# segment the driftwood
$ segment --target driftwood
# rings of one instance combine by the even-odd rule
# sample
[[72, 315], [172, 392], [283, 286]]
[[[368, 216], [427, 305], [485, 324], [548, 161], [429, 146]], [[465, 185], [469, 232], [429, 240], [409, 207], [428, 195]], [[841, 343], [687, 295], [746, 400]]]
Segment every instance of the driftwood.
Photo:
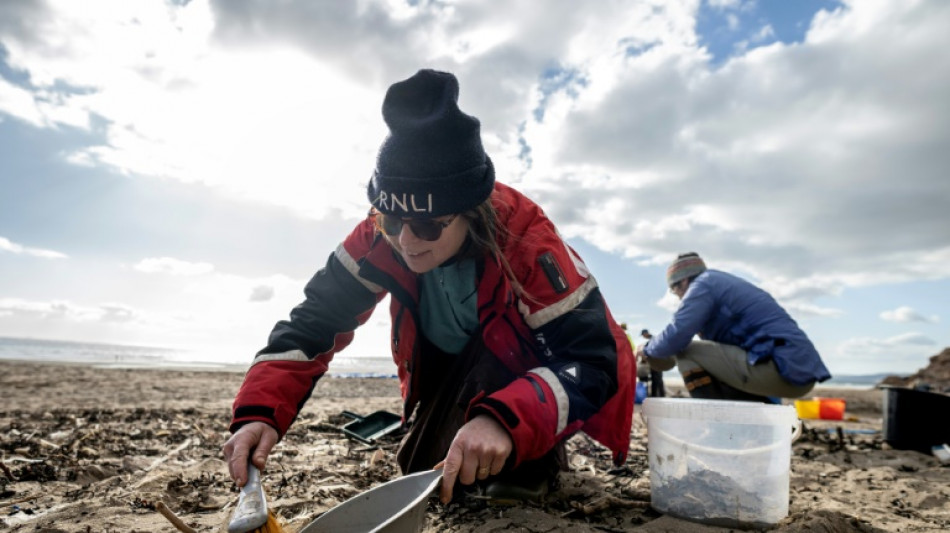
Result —
[[4, 474], [11, 482], [15, 482], [16, 480], [15, 476], [13, 474], [6, 465], [2, 462], [0, 462], [0, 469]]
[[176, 529], [183, 533], [198, 533], [193, 529], [186, 524], [172, 511], [161, 501], [158, 501], [155, 506], [157, 511], [163, 515]]
[[572, 503], [575, 508], [561, 515], [563, 519], [574, 513], [579, 512], [586, 516], [590, 515], [613, 508], [621, 508], [644, 509], [649, 508], [651, 502], [647, 501], [637, 501], [624, 499], [609, 495], [594, 500], [586, 504]]

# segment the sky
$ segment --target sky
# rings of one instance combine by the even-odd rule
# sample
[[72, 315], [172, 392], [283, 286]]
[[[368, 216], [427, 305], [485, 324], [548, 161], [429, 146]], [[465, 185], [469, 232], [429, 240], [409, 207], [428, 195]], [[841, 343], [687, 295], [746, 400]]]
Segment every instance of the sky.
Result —
[[[950, 343], [950, 53], [950, 3], [940, 0], [620, 0], [580, 3], [569, 0], [355, 0], [351, 2], [168, 0], [14, 0], [0, 3], [0, 336], [157, 346], [194, 350], [195, 358], [243, 363], [264, 345], [271, 327], [303, 299], [302, 287], [368, 209], [365, 189], [386, 130], [379, 110], [387, 87], [425, 67], [453, 72], [460, 79], [460, 107], [481, 120], [483, 141], [501, 180], [537, 201], [592, 270], [616, 319], [634, 331], [663, 329], [678, 302], [665, 289], [664, 269], [679, 252], [698, 251], [709, 267], [738, 274], [772, 293], [811, 337], [833, 374], [914, 373]], [[381, 305], [341, 356], [387, 356], [389, 323], [387, 306]]]

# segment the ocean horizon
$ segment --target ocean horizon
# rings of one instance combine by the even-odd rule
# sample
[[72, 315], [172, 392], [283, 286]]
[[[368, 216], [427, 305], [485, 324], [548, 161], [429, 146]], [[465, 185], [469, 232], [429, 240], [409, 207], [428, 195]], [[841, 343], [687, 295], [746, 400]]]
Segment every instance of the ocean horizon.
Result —
[[[248, 362], [224, 361], [219, 357], [209, 357], [203, 350], [41, 339], [12, 337], [0, 337], [0, 360], [54, 363], [83, 364], [101, 368], [144, 368], [244, 372], [250, 365], [252, 354], [248, 356]], [[338, 377], [396, 377], [396, 367], [390, 356], [352, 356], [342, 353], [335, 355], [327, 375]], [[874, 388], [887, 374], [871, 374], [867, 375], [842, 375], [820, 384], [816, 388], [822, 387], [864, 389]], [[675, 369], [664, 373], [664, 380], [671, 385], [682, 385], [682, 379]]]
[[[253, 353], [249, 354], [246, 363], [223, 360], [219, 357], [208, 357], [203, 350], [114, 344], [13, 337], [0, 337], [0, 360], [54, 363], [83, 364], [100, 368], [145, 368], [245, 372], [250, 365]], [[336, 354], [327, 375], [339, 377], [396, 377], [396, 367], [390, 357], [347, 356], [343, 354]]]

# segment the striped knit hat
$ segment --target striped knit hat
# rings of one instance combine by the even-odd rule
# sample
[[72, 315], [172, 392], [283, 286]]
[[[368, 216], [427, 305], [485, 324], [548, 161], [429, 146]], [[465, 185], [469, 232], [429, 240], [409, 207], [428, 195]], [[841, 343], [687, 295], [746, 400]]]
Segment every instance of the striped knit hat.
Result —
[[707, 268], [705, 264], [696, 252], [687, 252], [679, 255], [669, 266], [666, 273], [667, 281], [667, 286], [671, 287], [680, 281], [697, 275], [705, 271]]

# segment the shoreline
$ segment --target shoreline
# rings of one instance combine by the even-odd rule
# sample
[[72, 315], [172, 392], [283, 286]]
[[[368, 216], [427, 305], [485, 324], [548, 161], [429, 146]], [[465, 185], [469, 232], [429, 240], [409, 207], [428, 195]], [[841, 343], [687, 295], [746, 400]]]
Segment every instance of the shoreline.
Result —
[[[104, 361], [84, 361], [49, 359], [35, 359], [0, 357], [0, 364], [5, 363], [35, 365], [85, 366], [87, 367], [108, 370], [141, 370], [213, 372], [232, 373], [246, 373], [250, 365], [227, 363], [199, 362], [191, 363], [176, 361], [147, 362], [121, 361], [114, 362]], [[327, 372], [326, 377], [343, 378], [390, 378], [395, 379], [399, 376], [395, 373], [363, 371], [342, 372], [331, 369]]]
[[[245, 373], [251, 365], [229, 363], [166, 361], [145, 362], [141, 361], [83, 361], [52, 359], [31, 359], [20, 357], [0, 357], [0, 363], [5, 362], [23, 364], [40, 364], [78, 366], [88, 366], [93, 368], [123, 370], [155, 370]], [[832, 383], [816, 383], [814, 390], [803, 398], [815, 396], [818, 391], [850, 390], [874, 390], [882, 388], [880, 384], [853, 383], [846, 382]], [[342, 378], [399, 378], [395, 372], [371, 371], [342, 371], [331, 367], [326, 374], [327, 377]], [[667, 388], [683, 388], [684, 384], [679, 376], [666, 376], [664, 381]], [[347, 360], [342, 366], [353, 366], [352, 360]]]
[[[177, 348], [135, 345], [129, 345], [0, 336], [0, 361], [36, 363], [46, 362], [56, 364], [87, 364], [102, 368], [151, 368], [231, 372], [245, 372], [250, 366], [255, 348], [248, 348], [246, 360], [236, 362], [230, 358], [225, 359], [221, 353], [210, 357], [207, 351], [194, 348]], [[328, 374], [343, 377], [396, 377], [396, 367], [389, 355], [351, 354], [344, 352], [336, 355]], [[838, 381], [833, 377], [824, 384], [818, 384], [815, 388], [873, 388], [879, 385], [885, 376], [897, 376], [903, 378], [913, 375], [916, 370], [908, 372], [894, 372], [890, 374], [845, 375], [845, 379], [850, 378], [860, 381]], [[672, 385], [682, 385], [682, 379], [676, 371], [668, 371], [663, 380]]]

